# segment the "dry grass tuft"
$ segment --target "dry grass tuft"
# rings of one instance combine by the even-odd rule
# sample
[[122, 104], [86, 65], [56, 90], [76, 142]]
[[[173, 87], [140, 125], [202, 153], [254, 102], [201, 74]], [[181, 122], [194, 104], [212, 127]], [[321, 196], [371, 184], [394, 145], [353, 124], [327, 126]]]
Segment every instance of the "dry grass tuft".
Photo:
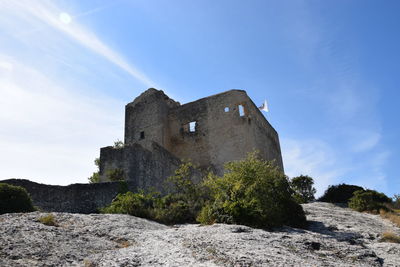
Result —
[[400, 227], [400, 214], [393, 212], [389, 212], [384, 210], [380, 210], [380, 215], [381, 217], [389, 220], [397, 226]]
[[399, 243], [400, 243], [400, 236], [399, 236], [392, 232], [386, 232], [382, 233], [382, 238], [378, 241], [382, 242]]
[[84, 267], [96, 267], [97, 265], [91, 261], [87, 259], [84, 259], [83, 264], [84, 262]]
[[124, 238], [119, 238], [113, 241], [117, 243], [117, 247], [120, 248], [125, 248], [133, 245], [133, 244]]
[[44, 225], [51, 226], [58, 226], [58, 225], [55, 220], [55, 216], [53, 214], [50, 214], [43, 216], [38, 219], [38, 221], [44, 224]]

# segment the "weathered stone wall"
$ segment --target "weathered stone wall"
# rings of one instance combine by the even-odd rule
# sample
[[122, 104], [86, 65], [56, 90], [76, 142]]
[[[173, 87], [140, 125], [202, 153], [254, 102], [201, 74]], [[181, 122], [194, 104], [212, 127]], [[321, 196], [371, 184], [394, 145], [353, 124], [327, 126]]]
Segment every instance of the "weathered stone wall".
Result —
[[129, 145], [131, 144], [138, 143], [148, 149], [152, 149], [152, 142], [156, 142], [162, 146], [164, 146], [164, 141], [166, 138], [166, 134], [167, 118], [169, 109], [181, 105], [178, 103], [171, 99], [161, 91], [151, 88], [143, 93], [132, 102], [126, 105], [125, 110], [125, 144]]
[[[262, 157], [266, 160], [275, 160], [277, 165], [283, 170], [283, 165], [278, 135], [259, 110], [243, 90], [232, 90], [182, 105], [166, 96], [163, 92], [155, 89], [149, 89], [126, 106], [125, 133], [125, 147], [119, 150], [111, 147], [101, 148], [100, 167], [101, 181], [106, 181], [106, 171], [112, 169], [122, 169], [126, 174], [125, 178], [140, 188], [154, 187], [161, 191], [163, 181], [179, 166], [180, 160], [190, 160], [196, 165], [204, 169], [209, 169], [220, 175], [223, 174], [223, 167], [226, 162], [245, 158], [248, 152], [259, 150]], [[190, 128], [190, 123], [196, 124], [194, 128]], [[243, 110], [242, 115], [239, 111], [240, 106]]]
[[177, 167], [181, 164], [180, 160], [155, 142], [151, 142], [151, 146], [150, 150], [145, 148], [139, 144], [126, 145], [122, 148], [117, 149], [112, 147], [101, 148], [100, 163], [100, 173], [101, 181], [106, 181], [105, 175], [107, 170], [116, 169], [122, 169], [125, 175], [124, 179], [130, 182], [135, 188], [148, 189], [153, 188], [164, 193], [164, 182], [166, 178], [173, 174]]
[[[121, 182], [113, 182], [90, 184], [73, 184], [66, 186], [62, 186], [42, 184], [23, 179], [10, 179], [1, 181], [0, 182], [23, 187], [27, 190], [31, 197], [34, 205], [44, 211], [80, 213], [96, 213], [98, 209], [110, 204], [121, 189]], [[131, 190], [135, 190], [135, 186], [129, 182], [127, 187]]]
[[[276, 160], [277, 165], [283, 170], [283, 166], [278, 136], [276, 132], [247, 95], [245, 91], [239, 90], [233, 90], [205, 98], [171, 109], [168, 119], [168, 123], [169, 143], [166, 144], [166, 149], [179, 158], [190, 159], [195, 163], [203, 167], [210, 166], [219, 174], [222, 174], [224, 162], [243, 159], [248, 153], [254, 150], [259, 150], [262, 157], [267, 160]], [[196, 121], [196, 128], [194, 132], [188, 132], [185, 128], [188, 123]], [[244, 108], [242, 117], [239, 112], [239, 104]]]

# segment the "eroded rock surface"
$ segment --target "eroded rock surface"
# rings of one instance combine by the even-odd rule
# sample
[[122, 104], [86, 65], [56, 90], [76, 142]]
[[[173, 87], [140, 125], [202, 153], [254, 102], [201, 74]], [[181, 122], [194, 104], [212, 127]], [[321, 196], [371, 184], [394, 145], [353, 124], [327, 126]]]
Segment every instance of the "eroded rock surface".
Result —
[[270, 231], [255, 229], [246, 226], [217, 224], [212, 226], [184, 225], [170, 227], [146, 220], [126, 215], [90, 215], [59, 213], [54, 213], [58, 226], [45, 226], [37, 219], [45, 214], [37, 212], [24, 214], [6, 214], [0, 216], [0, 266], [166, 266], [379, 266], [400, 266], [400, 244], [378, 242], [383, 231], [389, 231], [400, 234], [400, 229], [376, 215], [360, 213], [326, 203], [314, 203], [304, 205], [310, 225], [309, 229], [305, 230], [286, 227]]

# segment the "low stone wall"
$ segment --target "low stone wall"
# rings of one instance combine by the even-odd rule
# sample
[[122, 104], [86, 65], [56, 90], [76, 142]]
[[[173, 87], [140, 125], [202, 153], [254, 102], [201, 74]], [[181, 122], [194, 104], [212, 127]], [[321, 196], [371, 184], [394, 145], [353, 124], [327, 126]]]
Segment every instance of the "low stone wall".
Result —
[[[27, 190], [31, 197], [35, 206], [44, 211], [64, 212], [75, 213], [96, 213], [98, 209], [110, 204], [111, 202], [121, 190], [121, 182], [111, 182], [91, 184], [73, 184], [66, 186], [49, 185], [36, 183], [25, 179], [11, 179], [0, 181], [0, 182], [23, 187]], [[133, 184], [128, 182], [128, 186], [129, 190], [134, 191], [135, 187]]]

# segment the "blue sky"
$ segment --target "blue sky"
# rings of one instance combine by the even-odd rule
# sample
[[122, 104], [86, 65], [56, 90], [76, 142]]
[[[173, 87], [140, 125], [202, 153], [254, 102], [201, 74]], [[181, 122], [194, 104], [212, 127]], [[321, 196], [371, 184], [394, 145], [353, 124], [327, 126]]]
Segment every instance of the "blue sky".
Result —
[[93, 159], [99, 155], [99, 148], [123, 138], [124, 106], [147, 88], [154, 87], [164, 90], [169, 96], [183, 103], [230, 89], [245, 89], [257, 105], [266, 98], [271, 106], [267, 118], [279, 133], [286, 173], [291, 177], [302, 174], [312, 175], [320, 195], [330, 184], [345, 183], [356, 184], [381, 191], [391, 196], [400, 193], [400, 172], [398, 166], [400, 147], [398, 138], [400, 134], [398, 96], [400, 53], [400, 1], [343, 0], [329, 1], [241, 1], [235, 0], [205, 1], [164, 0], [108, 1], [71, 1], [0, 0], [0, 178], [18, 177], [49, 184], [66, 184], [86, 181], [94, 170]]

